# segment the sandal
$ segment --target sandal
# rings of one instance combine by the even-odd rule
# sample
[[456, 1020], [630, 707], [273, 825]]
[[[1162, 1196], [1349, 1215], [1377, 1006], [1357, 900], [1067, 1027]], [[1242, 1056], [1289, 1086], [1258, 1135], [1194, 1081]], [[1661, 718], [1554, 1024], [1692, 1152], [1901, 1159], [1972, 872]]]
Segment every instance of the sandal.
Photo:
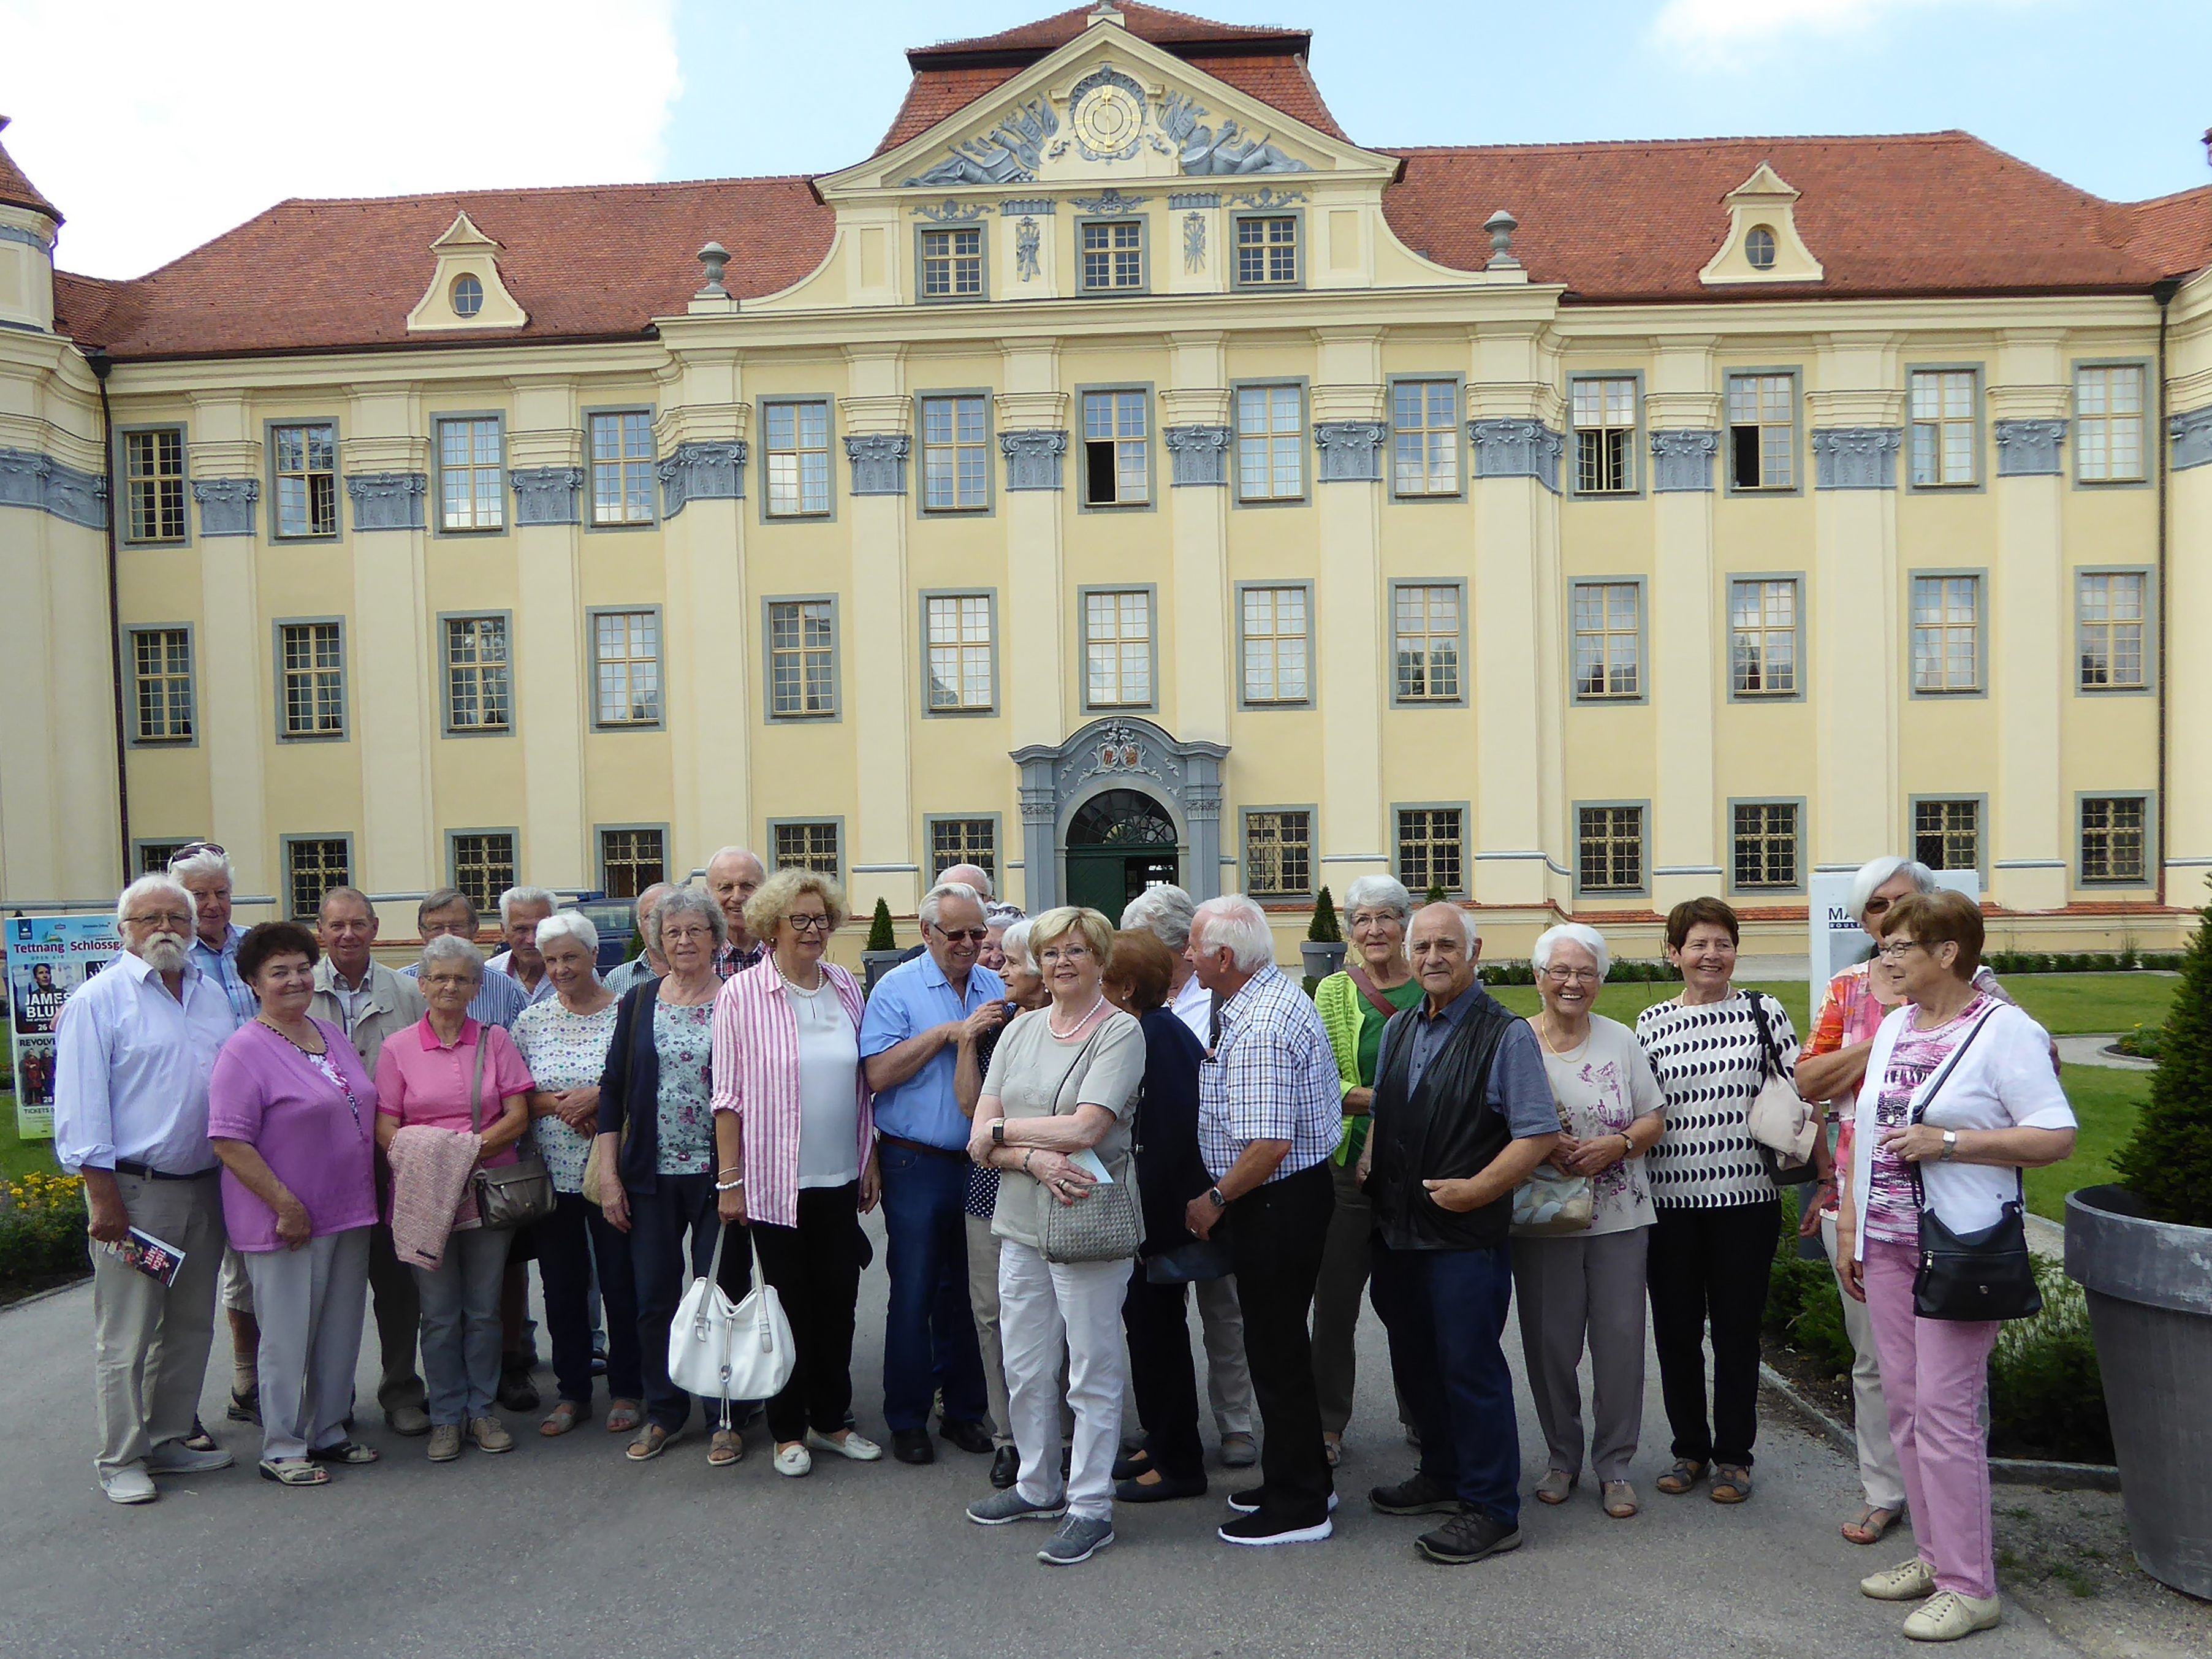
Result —
[[328, 1471], [306, 1457], [278, 1460], [264, 1460], [258, 1463], [258, 1471], [263, 1479], [288, 1486], [319, 1486], [329, 1484], [331, 1478]]
[[604, 1425], [608, 1433], [622, 1433], [635, 1431], [641, 1421], [641, 1413], [638, 1402], [626, 1400], [611, 1401], [610, 1409]]
[[538, 1431], [543, 1437], [553, 1437], [566, 1434], [579, 1425], [587, 1416], [587, 1409], [581, 1403], [564, 1400], [558, 1402], [542, 1421]]
[[1604, 1511], [1609, 1517], [1620, 1519], [1630, 1518], [1639, 1513], [1640, 1503], [1633, 1486], [1626, 1479], [1602, 1482], [1601, 1504]]
[[1746, 1501], [1752, 1494], [1753, 1484], [1749, 1470], [1745, 1467], [1716, 1464], [1710, 1496], [1713, 1502], [1734, 1505]]
[[1329, 1467], [1333, 1468], [1339, 1465], [1342, 1453], [1342, 1441], [1340, 1434], [1334, 1436], [1324, 1433], [1324, 1449], [1326, 1460]]
[[1863, 1506], [1857, 1518], [1842, 1524], [1841, 1534], [1849, 1541], [1859, 1546], [1870, 1546], [1880, 1541], [1901, 1517], [1901, 1508], [1889, 1508], [1870, 1504]]
[[185, 1449], [197, 1452], [208, 1452], [220, 1449], [219, 1444], [204, 1425], [199, 1418], [196, 1414], [191, 1433], [184, 1438], [183, 1444]]
[[1692, 1491], [1705, 1478], [1707, 1465], [1704, 1462], [1684, 1458], [1677, 1459], [1670, 1469], [1657, 1478], [1655, 1483], [1660, 1492], [1668, 1495], [1683, 1495]]
[[377, 1462], [381, 1455], [374, 1448], [347, 1439], [327, 1447], [310, 1449], [307, 1456], [317, 1463], [347, 1466], [365, 1466]]
[[625, 1455], [629, 1461], [642, 1462], [659, 1456], [674, 1437], [673, 1431], [661, 1425], [647, 1423], [640, 1431], [637, 1437], [626, 1449]]
[[718, 1430], [712, 1434], [707, 1462], [709, 1467], [716, 1468], [726, 1467], [739, 1462], [744, 1453], [742, 1440], [737, 1430]]

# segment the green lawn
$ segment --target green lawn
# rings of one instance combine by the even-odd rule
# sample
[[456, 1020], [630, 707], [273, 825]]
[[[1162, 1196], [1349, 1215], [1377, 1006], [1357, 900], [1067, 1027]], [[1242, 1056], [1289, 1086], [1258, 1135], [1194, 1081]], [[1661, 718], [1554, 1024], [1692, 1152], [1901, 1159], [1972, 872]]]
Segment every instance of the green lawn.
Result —
[[0, 1181], [11, 1181], [33, 1171], [57, 1172], [58, 1168], [52, 1158], [51, 1141], [23, 1142], [16, 1135], [15, 1098], [11, 1091], [0, 1091]]
[[2080, 1123], [2075, 1153], [2064, 1164], [2027, 1173], [2029, 1208], [2037, 1214], [2063, 1223], [2065, 1195], [2080, 1188], [2113, 1182], [2112, 1161], [2131, 1136], [2140, 1109], [2148, 1103], [2153, 1073], [2068, 1064], [2062, 1067], [2063, 1085]]
[[2161, 1025], [2179, 981], [2179, 975], [2136, 972], [2068, 975], [2022, 975], [2005, 979], [2005, 987], [2033, 1016], [2055, 1035], [2125, 1032], [2136, 1024]]
[[[1632, 1027], [1638, 1014], [1647, 1006], [1670, 1000], [1680, 991], [1679, 983], [1625, 981], [1607, 984], [1601, 991], [1595, 1012]], [[1809, 1018], [1808, 984], [1802, 982], [1747, 982], [1746, 988], [1765, 992], [1780, 1000], [1802, 1038]], [[1498, 1000], [1515, 1012], [1530, 1017], [1539, 1011], [1538, 990], [1534, 986], [1495, 986], [1488, 988]]]

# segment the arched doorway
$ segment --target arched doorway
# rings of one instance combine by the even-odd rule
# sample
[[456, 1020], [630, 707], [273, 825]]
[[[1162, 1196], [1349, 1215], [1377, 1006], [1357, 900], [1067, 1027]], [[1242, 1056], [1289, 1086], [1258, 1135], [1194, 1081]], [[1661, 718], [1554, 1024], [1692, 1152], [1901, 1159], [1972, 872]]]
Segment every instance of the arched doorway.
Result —
[[1165, 805], [1147, 793], [1134, 788], [1110, 788], [1092, 796], [1070, 818], [1066, 837], [1067, 902], [1097, 909], [1117, 922], [1126, 904], [1151, 885], [1182, 883], [1181, 852], [1176, 823]]

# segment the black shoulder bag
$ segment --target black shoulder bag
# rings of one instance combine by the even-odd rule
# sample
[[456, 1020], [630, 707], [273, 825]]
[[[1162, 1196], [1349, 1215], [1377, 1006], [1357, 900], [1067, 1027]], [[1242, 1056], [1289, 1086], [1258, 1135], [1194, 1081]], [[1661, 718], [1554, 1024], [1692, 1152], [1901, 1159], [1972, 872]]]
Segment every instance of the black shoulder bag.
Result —
[[[2017, 1169], [2018, 1198], [2005, 1204], [1999, 1220], [1984, 1229], [1962, 1235], [1949, 1229], [1927, 1202], [1920, 1165], [1911, 1164], [1918, 1213], [1919, 1261], [1914, 1285], [1915, 1313], [1923, 1319], [1966, 1322], [2006, 1321], [2029, 1317], [2041, 1312], [2042, 1304], [2026, 1237], [2024, 1177]], [[1967, 1033], [1914, 1106], [1909, 1122], [1921, 1124], [1928, 1106], [1991, 1016], [1986, 1012]]]

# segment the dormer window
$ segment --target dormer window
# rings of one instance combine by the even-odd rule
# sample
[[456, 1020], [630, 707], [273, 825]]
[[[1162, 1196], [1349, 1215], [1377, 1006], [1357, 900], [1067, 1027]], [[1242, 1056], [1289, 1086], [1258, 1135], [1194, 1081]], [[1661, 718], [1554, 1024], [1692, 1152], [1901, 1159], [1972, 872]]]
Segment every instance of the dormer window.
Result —
[[529, 317], [503, 282], [497, 264], [501, 245], [478, 228], [465, 211], [458, 214], [447, 231], [429, 246], [437, 264], [422, 295], [407, 317], [409, 332], [519, 329], [527, 325]]
[[1771, 270], [1777, 263], [1778, 247], [1777, 240], [1771, 228], [1761, 224], [1750, 230], [1745, 240], [1745, 254], [1747, 261], [1754, 270], [1763, 271]]
[[450, 298], [452, 307], [456, 315], [464, 319], [472, 319], [481, 312], [483, 303], [483, 289], [478, 279], [471, 275], [463, 275], [456, 279], [452, 286]]
[[981, 298], [983, 295], [983, 232], [977, 227], [923, 229], [921, 233], [921, 295], [925, 300], [951, 300]]
[[1730, 218], [1727, 234], [1699, 274], [1704, 284], [1818, 283], [1824, 279], [1824, 269], [1804, 240], [1795, 215], [1802, 194], [1779, 176], [1769, 163], [1761, 162], [1748, 179], [1721, 199]]

